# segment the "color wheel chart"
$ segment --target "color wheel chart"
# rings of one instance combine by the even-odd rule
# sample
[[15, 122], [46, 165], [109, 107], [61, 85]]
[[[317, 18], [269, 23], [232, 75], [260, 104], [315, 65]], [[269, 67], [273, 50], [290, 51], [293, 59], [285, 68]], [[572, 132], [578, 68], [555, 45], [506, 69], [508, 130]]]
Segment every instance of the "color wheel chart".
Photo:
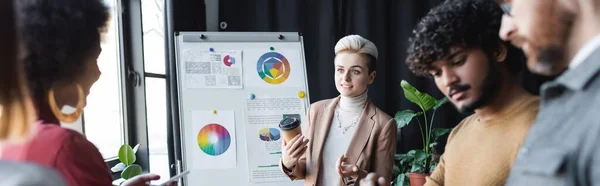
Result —
[[291, 68], [289, 63], [286, 57], [279, 53], [275, 52], [269, 52], [262, 55], [259, 59], [257, 63], [257, 70], [259, 77], [269, 84], [279, 84], [284, 82], [289, 77]]
[[198, 139], [198, 144], [201, 150], [207, 154], [213, 156], [217, 156], [225, 153], [228, 149], [231, 143], [231, 137], [229, 132], [224, 127], [218, 124], [212, 123], [205, 126], [199, 131], [197, 139]]

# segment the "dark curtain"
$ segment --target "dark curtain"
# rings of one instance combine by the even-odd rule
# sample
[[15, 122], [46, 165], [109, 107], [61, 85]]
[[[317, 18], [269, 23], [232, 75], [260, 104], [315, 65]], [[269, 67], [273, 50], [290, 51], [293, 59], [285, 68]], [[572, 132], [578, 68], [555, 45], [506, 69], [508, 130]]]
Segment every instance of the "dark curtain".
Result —
[[[179, 112], [177, 104], [177, 97], [175, 85], [175, 76], [171, 75], [176, 73], [174, 70], [175, 64], [170, 63], [175, 61], [175, 56], [174, 45], [172, 40], [173, 32], [186, 31], [206, 31], [206, 10], [204, 0], [164, 0], [165, 20], [165, 33], [169, 33], [165, 38], [165, 59], [168, 63], [166, 63], [167, 75], [166, 77], [168, 90], [166, 94], [167, 98], [167, 137], [168, 149], [169, 165], [174, 165], [176, 164], [176, 159], [182, 159], [181, 140], [181, 136], [179, 133], [179, 121], [177, 113]], [[170, 167], [170, 175], [176, 175], [176, 171], [174, 166]]]
[[[219, 0], [219, 20], [222, 26], [226, 23], [227, 27], [221, 27], [220, 31], [255, 31], [274, 32], [279, 31], [299, 32], [303, 35], [310, 96], [311, 102], [334, 97], [339, 94], [335, 88], [334, 81], [333, 48], [338, 39], [348, 34], [358, 34], [374, 42], [378, 48], [379, 54], [376, 80], [369, 88], [369, 98], [380, 108], [393, 117], [397, 111], [405, 109], [418, 110], [417, 106], [404, 98], [402, 90], [399, 85], [401, 80], [406, 80], [420, 90], [428, 93], [438, 99], [443, 97], [431, 79], [417, 77], [411, 73], [405, 64], [407, 42], [414, 26], [420, 18], [426, 14], [430, 8], [440, 3], [442, 0]], [[422, 148], [421, 135], [417, 124], [413, 123], [402, 129], [399, 136], [398, 147], [398, 152], [402, 153], [412, 149]], [[452, 104], [446, 104], [436, 115], [434, 127], [451, 128], [460, 122], [465, 116], [458, 113]], [[536, 93], [541, 81], [537, 76], [536, 79], [525, 83], [529, 90]], [[439, 147], [444, 148], [446, 138], [442, 138]]]

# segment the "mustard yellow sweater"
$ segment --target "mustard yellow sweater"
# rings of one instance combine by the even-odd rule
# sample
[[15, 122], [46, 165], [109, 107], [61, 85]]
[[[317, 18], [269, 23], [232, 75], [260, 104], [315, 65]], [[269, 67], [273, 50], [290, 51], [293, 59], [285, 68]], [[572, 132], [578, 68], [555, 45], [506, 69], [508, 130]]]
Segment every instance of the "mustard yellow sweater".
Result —
[[426, 186], [435, 186], [439, 185], [454, 186], [489, 186], [504, 185], [511, 167], [516, 157], [517, 152], [535, 119], [538, 110], [539, 100], [538, 96], [528, 95], [517, 99], [496, 115], [492, 119], [485, 122], [480, 122], [476, 113], [466, 118], [450, 133], [446, 147], [445, 152], [441, 157], [439, 163], [432, 174], [427, 179]]

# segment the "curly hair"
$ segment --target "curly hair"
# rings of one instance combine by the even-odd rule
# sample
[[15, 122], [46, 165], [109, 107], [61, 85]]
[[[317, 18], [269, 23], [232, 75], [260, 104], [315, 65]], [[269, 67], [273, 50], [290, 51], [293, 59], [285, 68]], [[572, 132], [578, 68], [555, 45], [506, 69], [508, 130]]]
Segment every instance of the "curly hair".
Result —
[[93, 50], [101, 39], [101, 35], [106, 29], [106, 25], [110, 16], [108, 7], [100, 0], [18, 0], [16, 4], [17, 27], [20, 32], [20, 39], [23, 50], [23, 61], [27, 80], [35, 100], [44, 99], [43, 97], [52, 86], [59, 84], [67, 84], [84, 75], [86, 59], [92, 55]]
[[415, 74], [423, 76], [431, 76], [428, 72], [431, 69], [434, 62], [447, 56], [451, 48], [457, 46], [467, 48], [480, 48], [488, 55], [488, 59], [492, 59], [493, 53], [499, 50], [502, 45], [507, 49], [507, 56], [505, 60], [508, 71], [513, 74], [516, 74], [523, 70], [525, 65], [524, 60], [526, 59], [522, 51], [516, 48], [509, 43], [502, 41], [499, 37], [499, 33], [503, 12], [496, 2], [484, 0], [448, 0], [440, 5], [430, 10], [426, 16], [422, 18], [413, 32], [413, 36], [409, 39], [408, 56], [406, 62], [408, 66]]

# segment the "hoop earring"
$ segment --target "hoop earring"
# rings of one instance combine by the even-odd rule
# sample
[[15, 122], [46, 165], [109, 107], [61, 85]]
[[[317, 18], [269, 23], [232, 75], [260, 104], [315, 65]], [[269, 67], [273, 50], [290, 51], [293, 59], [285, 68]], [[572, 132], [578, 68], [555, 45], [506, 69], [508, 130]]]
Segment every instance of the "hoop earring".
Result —
[[85, 97], [84, 92], [81, 86], [77, 84], [78, 94], [78, 101], [75, 112], [68, 114], [63, 113], [59, 107], [56, 103], [54, 93], [55, 92], [51, 89], [49, 90], [48, 97], [48, 101], [50, 108], [52, 112], [59, 121], [70, 124], [78, 120], [83, 111], [84, 106], [85, 102]]

